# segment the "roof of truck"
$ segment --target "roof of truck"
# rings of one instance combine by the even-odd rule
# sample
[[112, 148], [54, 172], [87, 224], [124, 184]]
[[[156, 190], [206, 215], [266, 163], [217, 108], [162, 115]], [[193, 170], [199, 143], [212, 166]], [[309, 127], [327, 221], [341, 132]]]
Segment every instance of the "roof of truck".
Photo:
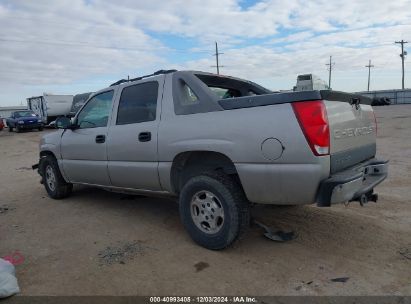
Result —
[[[265, 88], [251, 81], [244, 79], [227, 75], [218, 74], [207, 72], [192, 70], [183, 70], [179, 71], [174, 69], [170, 70], [160, 70], [148, 75], [138, 77], [130, 79], [122, 79], [110, 85], [110, 87], [116, 86], [121, 84], [126, 83], [137, 81], [148, 78], [166, 74], [173, 74], [175, 73], [181, 75], [186, 75], [190, 77], [195, 76], [199, 77], [205, 83], [205, 78], [198, 76], [204, 76], [207, 80], [207, 85], [211, 85], [211, 86], [215, 85], [217, 86], [221, 84], [221, 80], [225, 79], [223, 82], [227, 84], [230, 82], [234, 82], [239, 81], [239, 82], [248, 83], [259, 88], [267, 93], [271, 93], [272, 91]], [[105, 89], [95, 93], [99, 93]]]
[[159, 70], [155, 72], [152, 74], [142, 76], [130, 79], [122, 79], [110, 85], [110, 86], [114, 86], [127, 82], [131, 82], [141, 80], [145, 78], [146, 78], [159, 75], [173, 73], [177, 71], [178, 70], [172, 69], [170, 70]]

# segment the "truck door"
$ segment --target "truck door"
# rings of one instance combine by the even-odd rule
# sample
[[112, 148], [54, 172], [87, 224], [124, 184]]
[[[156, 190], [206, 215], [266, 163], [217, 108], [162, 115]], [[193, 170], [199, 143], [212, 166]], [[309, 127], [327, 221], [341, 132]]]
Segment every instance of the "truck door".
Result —
[[107, 147], [108, 155], [108, 165], [109, 175], [113, 186], [127, 188], [157, 191], [161, 189], [158, 172], [157, 135], [160, 116], [161, 94], [165, 77], [161, 75], [153, 80], [148, 80], [139, 83], [126, 86], [119, 92], [119, 102], [115, 106], [113, 120], [108, 133]]
[[61, 150], [63, 169], [70, 182], [82, 183], [107, 186], [111, 185], [107, 169], [107, 140], [108, 126], [111, 115], [114, 90], [110, 90], [98, 94], [88, 101], [76, 118], [77, 129], [72, 130], [68, 129], [63, 133], [61, 141]]

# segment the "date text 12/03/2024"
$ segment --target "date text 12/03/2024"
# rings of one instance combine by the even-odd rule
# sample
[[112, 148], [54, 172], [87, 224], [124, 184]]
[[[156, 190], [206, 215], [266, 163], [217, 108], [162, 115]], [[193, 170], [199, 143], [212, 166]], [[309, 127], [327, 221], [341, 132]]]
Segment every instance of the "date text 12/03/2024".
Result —
[[257, 302], [256, 297], [240, 296], [227, 297], [223, 296], [218, 297], [210, 296], [183, 297], [174, 296], [170, 297], [150, 297], [150, 303], [253, 303]]

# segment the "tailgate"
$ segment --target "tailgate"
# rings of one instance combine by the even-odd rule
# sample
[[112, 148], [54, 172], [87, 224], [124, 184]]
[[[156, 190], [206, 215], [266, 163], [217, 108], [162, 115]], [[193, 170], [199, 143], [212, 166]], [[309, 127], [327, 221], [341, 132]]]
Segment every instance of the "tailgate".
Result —
[[365, 97], [341, 92], [325, 91], [321, 91], [328, 117], [330, 130], [330, 158], [331, 174], [337, 172], [374, 157], [376, 153], [376, 126], [375, 119], [370, 99]]

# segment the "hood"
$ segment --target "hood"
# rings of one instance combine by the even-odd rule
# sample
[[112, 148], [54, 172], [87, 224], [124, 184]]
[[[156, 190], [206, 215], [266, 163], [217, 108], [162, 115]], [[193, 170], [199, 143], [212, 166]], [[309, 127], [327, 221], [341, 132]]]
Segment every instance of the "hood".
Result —
[[28, 116], [30, 117], [22, 117], [16, 118], [16, 120], [21, 121], [34, 121], [41, 120], [40, 117], [34, 116], [36, 117], [32, 116]]
[[62, 134], [64, 130], [60, 129], [56, 130], [56, 131], [43, 135], [40, 142], [40, 146], [45, 145], [59, 145]]

